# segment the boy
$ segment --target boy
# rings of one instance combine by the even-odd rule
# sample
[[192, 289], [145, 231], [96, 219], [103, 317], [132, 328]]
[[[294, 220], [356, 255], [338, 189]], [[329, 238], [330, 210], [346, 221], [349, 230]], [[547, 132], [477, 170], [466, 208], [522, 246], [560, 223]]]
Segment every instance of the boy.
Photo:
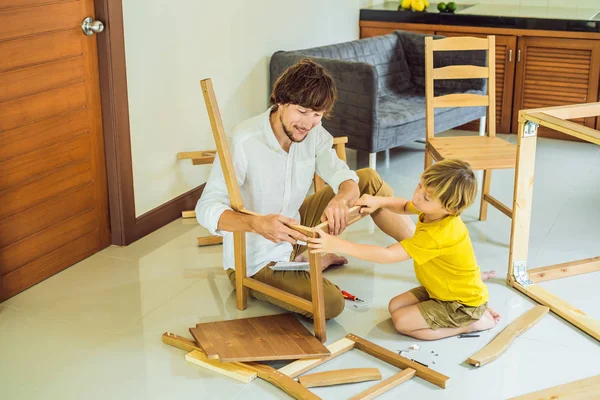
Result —
[[309, 239], [311, 252], [317, 253], [338, 252], [369, 261], [380, 263], [393, 263], [413, 258], [416, 277], [422, 285], [395, 297], [389, 302], [389, 309], [396, 331], [423, 340], [434, 340], [469, 332], [489, 329], [495, 326], [501, 316], [487, 307], [488, 291], [483, 281], [495, 275], [494, 271], [481, 275], [467, 230], [459, 214], [474, 202], [477, 190], [476, 178], [468, 163], [457, 160], [443, 160], [425, 170], [411, 200], [389, 197], [362, 196], [356, 204], [363, 206], [361, 212], [370, 213], [380, 208], [389, 210], [398, 214], [419, 214], [419, 219], [413, 237], [395, 238], [400, 242], [385, 248], [371, 245], [355, 244], [319, 230], [320, 238]]

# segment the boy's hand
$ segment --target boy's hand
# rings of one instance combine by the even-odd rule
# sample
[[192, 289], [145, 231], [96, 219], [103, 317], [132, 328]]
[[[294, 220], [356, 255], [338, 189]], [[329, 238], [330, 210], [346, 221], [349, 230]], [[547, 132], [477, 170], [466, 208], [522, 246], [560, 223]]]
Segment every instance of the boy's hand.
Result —
[[374, 196], [365, 194], [354, 204], [358, 206], [362, 206], [359, 213], [365, 213], [369, 214], [372, 213], [381, 207], [382, 197], [378, 196]]
[[308, 238], [308, 244], [309, 250], [311, 254], [316, 254], [321, 253], [323, 254], [340, 252], [344, 240], [340, 238], [326, 233], [322, 230], [316, 227], [316, 232], [321, 236], [318, 238]]

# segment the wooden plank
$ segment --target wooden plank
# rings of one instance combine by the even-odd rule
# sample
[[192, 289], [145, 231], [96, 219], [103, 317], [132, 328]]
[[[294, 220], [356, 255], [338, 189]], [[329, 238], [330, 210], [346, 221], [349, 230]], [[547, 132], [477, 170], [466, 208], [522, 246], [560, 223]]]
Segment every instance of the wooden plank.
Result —
[[538, 268], [528, 270], [530, 280], [535, 283], [547, 281], [596, 271], [600, 271], [600, 256], [589, 258], [582, 260], [574, 261]]
[[350, 334], [345, 337], [355, 342], [355, 347], [360, 350], [390, 364], [402, 369], [411, 368], [415, 370], [417, 376], [441, 388], [446, 388], [447, 382], [450, 378], [421, 364], [408, 359], [373, 343], [357, 336], [353, 334]]
[[[67, 31], [61, 31], [44, 35], [33, 36], [7, 41], [0, 42], [0, 52], [3, 56], [0, 59], [0, 72], [20, 67], [28, 66], [82, 54], [82, 39], [87, 36], [82, 35], [81, 27]], [[55, 43], [60, 43], [60, 46], [56, 46]]]
[[198, 237], [197, 240], [197, 245], [200, 246], [205, 246], [218, 245], [223, 243], [223, 237], [221, 236], [216, 235], [212, 235], [210, 236], [202, 237]]
[[178, 160], [200, 158], [211, 155], [216, 155], [216, 151], [214, 150], [209, 150], [207, 151], [201, 151], [181, 152], [177, 153], [177, 158]]
[[600, 375], [587, 378], [561, 385], [535, 392], [511, 398], [510, 400], [583, 400], [591, 400], [600, 398]]
[[465, 93], [461, 93], [459, 94], [450, 94], [441, 96], [433, 97], [433, 104], [434, 108], [459, 107], [484, 106], [489, 106], [489, 99], [487, 95], [481, 95]]
[[182, 211], [182, 218], [196, 218], [196, 214], [194, 210], [190, 210], [192, 211]]
[[244, 282], [247, 277], [246, 250], [246, 232], [233, 232], [234, 242], [234, 258], [236, 281], [236, 306], [238, 310], [245, 310], [247, 307], [247, 300], [249, 291]]
[[565, 105], [526, 110], [527, 114], [540, 112], [549, 115], [565, 120], [598, 116], [600, 116], [600, 102], [596, 102], [594, 103], [586, 103]]
[[341, 384], [354, 383], [375, 380], [381, 380], [382, 376], [378, 368], [352, 368], [348, 369], [334, 370], [305, 375], [299, 377], [298, 380], [300, 384], [307, 388], [329, 386]]
[[210, 359], [218, 359], [222, 361], [253, 361], [284, 360], [314, 358], [330, 355], [329, 351], [300, 323], [294, 315], [287, 313], [283, 314], [231, 320], [210, 322], [197, 324], [195, 328], [190, 328], [191, 333]]
[[473, 37], [450, 37], [446, 38], [433, 40], [433, 44], [432, 47], [433, 51], [442, 51], [475, 50], [488, 50], [488, 41], [486, 37], [486, 39]]
[[489, 194], [491, 183], [492, 170], [490, 169], [483, 170], [482, 191], [481, 199], [480, 204], [480, 209], [479, 220], [484, 221], [487, 219], [488, 203], [486, 196], [489, 196]]
[[211, 164], [213, 163], [215, 159], [215, 155], [206, 155], [208, 156], [204, 156], [197, 158], [193, 158], [192, 160], [192, 164], [195, 165], [202, 165]]
[[488, 98], [489, 102], [487, 112], [487, 121], [488, 125], [487, 136], [494, 138], [496, 135], [496, 50], [495, 52], [496, 46], [495, 36], [491, 35], [487, 37], [488, 45], [487, 53], [488, 59], [488, 73], [489, 77], [488, 82]]
[[352, 350], [354, 347], [354, 342], [346, 338], [343, 338], [325, 347], [331, 352], [330, 356], [314, 359], [298, 360], [287, 365], [279, 369], [278, 371], [292, 378], [294, 378], [348, 351]]
[[0, 131], [12, 129], [49, 117], [62, 113], [85, 107], [87, 102], [86, 82], [81, 82], [75, 84], [12, 100], [4, 103], [0, 109]]
[[352, 400], [370, 400], [375, 398], [383, 394], [404, 382], [410, 379], [415, 375], [416, 371], [410, 368], [407, 368], [387, 379], [360, 393], [349, 399]]
[[[433, 52], [434, 50], [432, 37], [425, 37], [425, 84], [426, 112], [426, 142], [434, 138], [435, 131], [434, 126], [434, 83], [432, 78], [433, 74], [433, 68], [434, 64], [433, 59]], [[428, 158], [428, 152], [426, 148], [425, 167], [426, 168], [431, 164]]]
[[524, 287], [514, 281], [512, 286], [537, 302], [550, 308], [551, 311], [596, 339], [600, 341], [600, 321], [594, 319], [586, 314], [581, 310], [575, 307], [553, 294], [549, 292], [539, 285], [531, 285]]
[[484, 78], [488, 78], [488, 67], [484, 67], [471, 65], [452, 65], [433, 69], [433, 73], [432, 75], [434, 80], [453, 79], [463, 79]]
[[313, 311], [313, 306], [311, 302], [298, 296], [289, 293], [282, 290], [266, 284], [252, 278], [243, 278], [243, 282], [244, 286], [277, 299], [306, 311], [311, 312]]
[[507, 326], [489, 343], [483, 348], [468, 358], [467, 362], [477, 367], [485, 365], [495, 360], [506, 351], [514, 339], [532, 327], [544, 316], [548, 313], [549, 308], [543, 306], [537, 305], [516, 319]]
[[0, 10], [0, 41], [7, 40], [29, 35], [33, 35], [47, 32], [79, 27], [81, 26], [81, 14], [79, 2], [58, 2], [53, 4], [41, 5], [34, 7], [6, 9]]
[[495, 198], [488, 194], [484, 194], [484, 200], [493, 206], [501, 212], [510, 218], [512, 218], [512, 211], [505, 205]]
[[204, 353], [197, 350], [194, 350], [184, 356], [186, 360], [194, 364], [221, 374], [245, 383], [249, 383], [257, 377], [257, 373], [248, 369], [249, 368], [238, 366], [232, 363], [223, 363], [208, 359]]
[[569, 121], [561, 119], [545, 113], [532, 113], [526, 112], [527, 119], [538, 123], [541, 125], [563, 133], [595, 144], [600, 145], [600, 132], [592, 128]]
[[348, 142], [348, 137], [344, 136], [340, 137], [334, 137], [333, 140], [333, 145], [347, 144]]
[[[321, 267], [322, 261], [322, 257], [321, 253], [313, 254], [309, 252], [310, 278], [312, 309], [315, 335], [322, 343], [326, 342], [326, 331], [325, 308], [322, 271]], [[308, 237], [318, 238], [318, 233], [314, 232]]]
[[3, 0], [0, 4], [0, 10], [18, 7], [37, 5], [61, 2], [72, 1], [74, 0]]

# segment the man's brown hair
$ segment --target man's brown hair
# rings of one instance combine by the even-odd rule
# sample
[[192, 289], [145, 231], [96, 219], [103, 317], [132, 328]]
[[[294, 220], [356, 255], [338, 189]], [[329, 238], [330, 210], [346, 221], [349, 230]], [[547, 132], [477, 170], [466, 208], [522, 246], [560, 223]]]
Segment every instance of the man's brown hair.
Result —
[[319, 112], [323, 112], [324, 117], [330, 117], [332, 114], [333, 107], [337, 99], [337, 91], [332, 77], [325, 71], [323, 67], [309, 59], [303, 59], [286, 69], [284, 73], [278, 78], [274, 85], [270, 98], [270, 102], [273, 106], [273, 110], [277, 110], [278, 104], [295, 104], [305, 108]]

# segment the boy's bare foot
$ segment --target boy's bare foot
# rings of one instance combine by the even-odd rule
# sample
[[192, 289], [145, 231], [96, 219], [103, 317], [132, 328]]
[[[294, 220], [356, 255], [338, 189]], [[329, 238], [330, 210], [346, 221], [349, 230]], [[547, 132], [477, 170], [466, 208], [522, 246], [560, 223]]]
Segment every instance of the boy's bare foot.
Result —
[[[345, 257], [336, 255], [337, 254], [329, 253], [321, 257], [321, 267], [323, 271], [330, 266], [335, 265], [343, 265], [348, 263], [348, 261]], [[302, 262], [309, 262], [308, 257], [303, 254], [297, 256], [293, 261]]]
[[481, 272], [481, 277], [482, 281], [486, 281], [486, 280], [494, 278], [496, 276], [496, 272], [493, 270], [491, 271], [487, 271]]
[[481, 318], [477, 321], [469, 325], [469, 332], [473, 332], [487, 330], [493, 328], [498, 323], [501, 318], [499, 314], [492, 309], [488, 308]]

